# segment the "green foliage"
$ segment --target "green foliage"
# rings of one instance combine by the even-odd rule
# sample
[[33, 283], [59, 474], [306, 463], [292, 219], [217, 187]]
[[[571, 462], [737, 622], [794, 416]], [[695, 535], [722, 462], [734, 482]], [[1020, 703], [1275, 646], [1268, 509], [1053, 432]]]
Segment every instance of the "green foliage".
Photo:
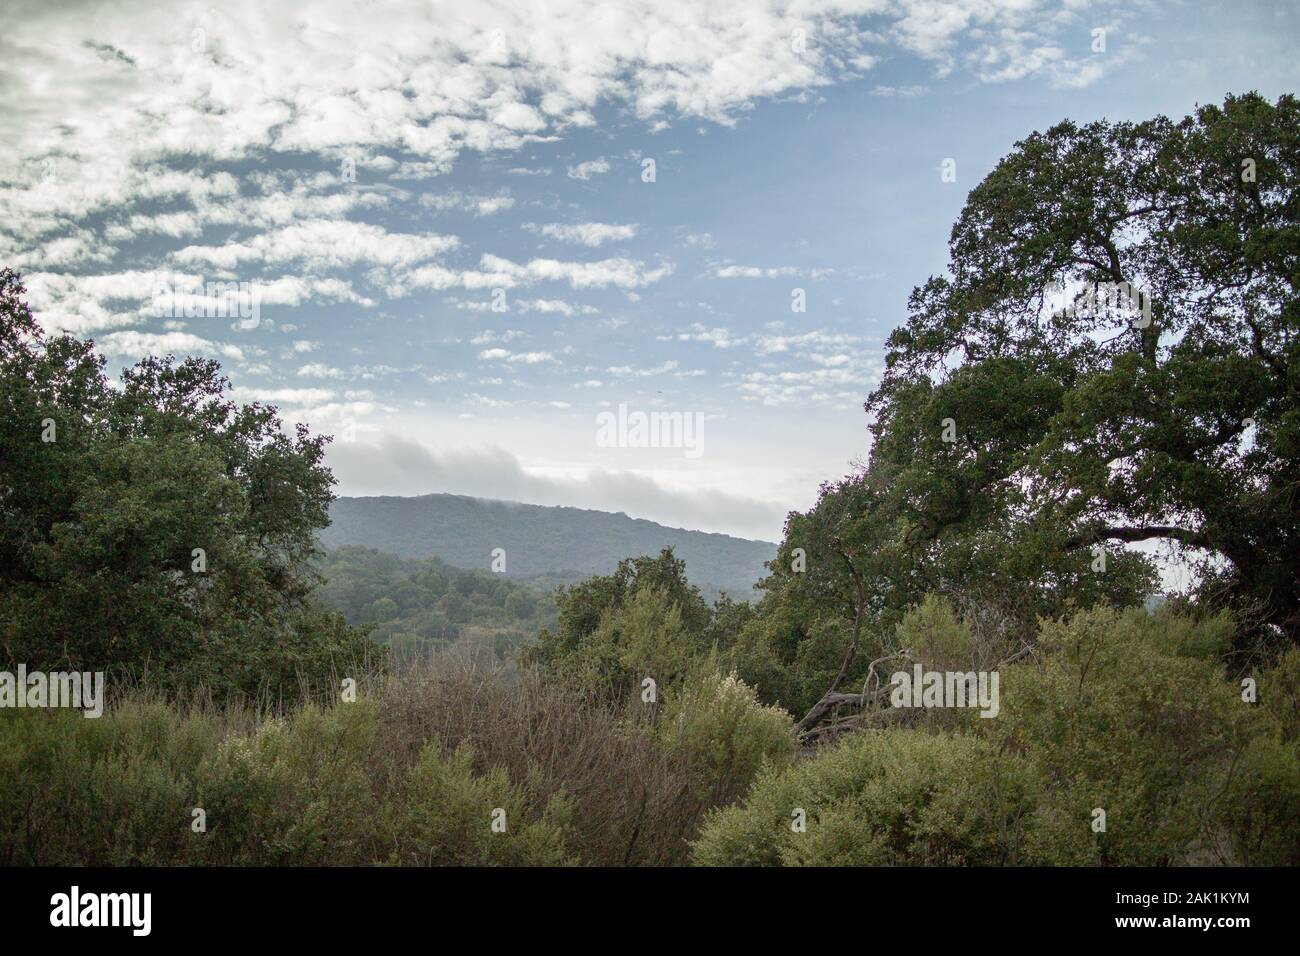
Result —
[[[1299, 238], [1300, 100], [1285, 94], [1273, 104], [1254, 93], [1230, 97], [1180, 121], [1062, 123], [1026, 138], [972, 191], [951, 234], [949, 271], [913, 291], [908, 322], [889, 336], [884, 379], [866, 406], [875, 415], [871, 470], [888, 490], [887, 515], [903, 519], [925, 542], [1003, 540], [1012, 551], [991, 566], [970, 549], [971, 567], [991, 586], [1000, 565], [1035, 598], [1043, 580], [1059, 579], [1081, 608], [1116, 595], [1117, 554], [1103, 576], [1083, 573], [1093, 543], [1162, 539], [1205, 552], [1201, 591], [1204, 600], [1233, 607], [1258, 636], [1300, 634], [1300, 524], [1293, 490], [1300, 475], [1300, 419], [1294, 365], [1300, 344], [1294, 253]], [[1136, 289], [1146, 302], [1145, 312], [1087, 300], [1099, 285], [1104, 293]], [[945, 443], [939, 424], [954, 419], [957, 440]]]
[[[425, 745], [413, 767], [405, 768], [379, 747], [376, 702], [364, 700], [324, 712], [308, 704], [285, 719], [272, 717], [250, 734], [228, 738], [198, 773], [199, 801], [208, 811], [210, 838], [203, 842], [209, 862], [311, 865], [348, 865], [383, 861], [419, 865], [544, 865], [565, 863], [563, 840], [566, 806], [561, 796], [548, 802], [538, 819], [533, 819], [522, 788], [510, 782], [499, 767], [480, 777], [472, 770], [472, 755], [466, 748], [444, 759], [437, 744]], [[506, 810], [504, 832], [494, 832], [489, 825], [496, 808]], [[380, 812], [376, 812], [377, 796], [387, 795]]]
[[91, 343], [63, 336], [40, 339], [16, 273], [0, 271], [0, 662], [25, 662], [30, 669], [105, 670], [114, 678], [151, 672], [155, 685], [181, 686], [204, 682], [217, 692], [281, 693], [301, 683], [327, 684], [337, 668], [356, 668], [372, 650], [369, 641], [308, 600], [316, 580], [307, 567], [318, 529], [326, 522], [333, 478], [322, 463], [326, 438], [309, 436], [303, 426], [287, 436], [273, 408], [237, 405], [227, 398], [228, 385], [215, 361], [148, 358], [122, 373], [120, 388], [111, 387]]
[[[1247, 703], [1237, 682], [1226, 678], [1219, 654], [1230, 640], [1231, 620], [1100, 608], [1041, 625], [1039, 657], [1000, 670], [1000, 714], [986, 719], [967, 709], [955, 728], [948, 713], [932, 712], [908, 728], [889, 727], [890, 709], [880, 714], [881, 729], [857, 734], [784, 771], [767, 771], [742, 803], [714, 813], [695, 846], [700, 863], [805, 865], [951, 863], [1088, 865], [1293, 864], [1298, 861], [1295, 823], [1300, 805], [1300, 742], [1296, 736], [1300, 683], [1300, 656], [1292, 652], [1260, 675], [1261, 702]], [[971, 651], [971, 631], [941, 602], [933, 601], [907, 618], [900, 632], [912, 649], [932, 662], [962, 661]], [[798, 807], [807, 813], [807, 832], [791, 831], [791, 813]], [[1093, 810], [1106, 811], [1106, 831], [1093, 832]]]
[[424, 658], [435, 649], [462, 640], [485, 644], [502, 657], [536, 636], [543, 627], [554, 627], [558, 618], [553, 599], [527, 585], [486, 571], [456, 569], [436, 558], [420, 560], [401, 558], [358, 547], [344, 547], [324, 552], [314, 565], [325, 580], [317, 593], [322, 605], [342, 614], [350, 625], [369, 628], [371, 639], [389, 646], [400, 659]]
[[927, 595], [924, 601], [902, 619], [896, 630], [898, 645], [909, 653], [910, 658], [931, 670], [965, 669], [975, 655], [974, 638], [969, 622], [960, 619], [951, 602], [939, 595]]
[[[752, 687], [703, 670], [666, 689], [657, 709], [636, 699], [614, 709], [552, 676], [454, 668], [420, 679], [387, 678], [358, 703], [322, 708], [308, 703], [279, 715], [132, 698], [116, 704], [98, 721], [68, 711], [0, 710], [0, 865], [114, 865], [198, 863], [237, 865], [675, 863], [691, 839], [697, 863], [728, 865], [1044, 865], [1296, 865], [1300, 788], [1300, 654], [1293, 652], [1257, 672], [1259, 703], [1249, 703], [1214, 655], [1228, 635], [1227, 619], [1100, 608], [1042, 625], [1038, 655], [1001, 668], [999, 716], [880, 710], [874, 726], [797, 760], [788, 713], [760, 704]], [[901, 630], [911, 648], [978, 655], [978, 632], [939, 600], [909, 616]], [[195, 807], [206, 810], [207, 833], [190, 830]], [[1106, 831], [1094, 833], [1092, 812], [1106, 810]], [[799, 808], [807, 814], [805, 833], [790, 829]], [[505, 832], [490, 829], [497, 808], [505, 811]]]
[[[283, 717], [180, 709], [175, 703], [131, 699], [95, 721], [67, 712], [0, 712], [0, 766], [10, 782], [0, 793], [0, 861], [6, 865], [351, 865], [386, 862], [423, 865], [554, 865], [572, 860], [563, 845], [571, 811], [563, 794], [539, 803], [500, 770], [477, 774], [466, 749], [444, 759], [434, 743], [424, 747], [414, 765], [406, 766], [378, 740], [377, 705], [368, 700], [324, 710], [307, 703]], [[507, 812], [504, 832], [490, 829], [491, 815], [499, 807]], [[205, 810], [206, 833], [192, 830], [194, 808]]]
[[[744, 681], [757, 689], [763, 702], [782, 706], [801, 716], [822, 696], [841, 666], [851, 639], [851, 629], [846, 623], [826, 615], [816, 615], [810, 620], [803, 618], [802, 610], [769, 598], [760, 604], [760, 611], [742, 630], [730, 647], [725, 648], [723, 659]], [[852, 678], [859, 678], [861, 667], [854, 667], [851, 672]]]
[[[742, 678], [760, 688], [764, 701], [780, 701], [795, 712], [806, 712], [824, 693], [847, 660], [849, 683], [861, 682], [871, 661], [895, 651], [897, 625], [931, 593], [939, 591], [999, 622], [1000, 638], [1008, 645], [1031, 639], [1037, 617], [1064, 613], [1070, 607], [1104, 603], [1120, 607], [1138, 604], [1155, 586], [1154, 568], [1144, 556], [1126, 552], [1109, 555], [1106, 573], [1092, 572], [1089, 553], [1064, 553], [1044, 537], [1019, 533], [997, 514], [1000, 506], [958, 488], [948, 477], [919, 460], [905, 472], [886, 462], [877, 450], [867, 471], [823, 486], [819, 500], [808, 513], [791, 513], [755, 619], [741, 631], [729, 659]], [[935, 523], [918, 510], [921, 499], [966, 517]]]
[[[497, 865], [530, 866], [563, 865], [573, 861], [565, 845], [572, 825], [572, 803], [562, 795], [552, 796], [538, 817], [531, 819], [525, 789], [510, 782], [503, 768], [496, 768], [481, 778], [472, 773], [472, 752], [463, 748], [445, 759], [434, 746], [428, 746], [411, 774], [405, 800], [389, 819], [396, 843], [392, 862], [420, 865]], [[488, 823], [495, 817], [505, 829], [495, 832]]]
[[[949, 271], [913, 291], [908, 322], [890, 334], [884, 380], [867, 402], [874, 442], [861, 472], [823, 487], [815, 508], [789, 516], [759, 616], [736, 640], [732, 662], [742, 677], [798, 711], [812, 705], [840, 671], [859, 681], [868, 662], [889, 651], [896, 624], [929, 593], [941, 592], [1001, 617], [1009, 639], [1030, 640], [1036, 619], [1102, 603], [1117, 608], [1141, 604], [1158, 584], [1152, 562], [1123, 544], [1161, 538], [1207, 555], [1200, 569], [1202, 603], [1238, 612], [1237, 649], [1255, 651], [1279, 634], [1300, 634], [1300, 516], [1293, 491], [1300, 478], [1300, 413], [1293, 371], [1300, 317], [1291, 252], [1300, 238], [1297, 150], [1300, 100], [1284, 95], [1274, 105], [1251, 93], [1175, 122], [1061, 124], [1023, 140], [972, 193], [951, 233]], [[1100, 286], [1105, 294], [1138, 288], [1146, 313], [1074, 295]], [[1243, 156], [1256, 160], [1255, 180], [1241, 177]]]
[[226, 738], [197, 773], [197, 805], [207, 810], [208, 835], [194, 842], [204, 847], [208, 862], [231, 864], [254, 862], [276, 865], [364, 862], [373, 858], [379, 838], [373, 813], [373, 795], [364, 758], [376, 729], [373, 705], [361, 702], [323, 712], [310, 704], [285, 717], [270, 717], [251, 733]]
[[[1042, 664], [1007, 667], [1001, 685], [1002, 713], [998, 719], [971, 721], [1006, 747], [1031, 754], [1038, 778], [1040, 831], [1047, 862], [1158, 865], [1194, 862], [1257, 863], [1295, 855], [1294, 835], [1285, 821], [1300, 799], [1300, 748], [1284, 745], [1277, 728], [1257, 706], [1242, 701], [1240, 686], [1226, 679], [1219, 659], [1198, 656], [1224, 647], [1232, 629], [1224, 616], [1201, 621], [1165, 614], [1097, 609], [1044, 625], [1040, 637]], [[1107, 812], [1107, 831], [1095, 834], [1078, 824], [1099, 806]]]
[[0, 711], [0, 772], [6, 782], [0, 789], [0, 865], [91, 866], [154, 865], [196, 861], [189, 828], [195, 796], [194, 778], [203, 759], [219, 743], [226, 723], [216, 715], [199, 711], [183, 715], [173, 707], [150, 701], [130, 701], [94, 720], [72, 711]]
[[762, 705], [753, 689], [731, 675], [704, 673], [670, 691], [656, 731], [660, 742], [688, 768], [696, 793], [713, 803], [726, 804], [743, 794], [760, 771], [768, 767], [783, 768], [793, 761], [796, 749], [791, 716], [779, 707]]
[[647, 677], [666, 687], [680, 683], [693, 668], [700, 652], [694, 637], [683, 625], [680, 606], [672, 603], [661, 590], [637, 590], [624, 606], [605, 610], [596, 628], [579, 646], [568, 663], [584, 685], [604, 691], [613, 699], [620, 699], [639, 687]]
[[708, 648], [704, 644], [713, 616], [698, 589], [686, 580], [683, 562], [675, 558], [670, 548], [657, 556], [621, 560], [615, 574], [591, 578], [575, 586], [558, 588], [556, 600], [560, 618], [556, 631], [542, 631], [537, 647], [530, 648], [526, 658], [560, 673], [576, 674], [585, 686], [621, 699], [648, 676], [663, 686], [682, 680]]
[[[856, 735], [824, 753], [787, 770], [764, 774], [741, 805], [715, 812], [695, 846], [695, 862], [704, 865], [986, 865], [1024, 862], [1019, 850], [1020, 832], [1032, 806], [1024, 762], [997, 752], [990, 743], [970, 736], [938, 736], [911, 729]], [[797, 811], [805, 814], [806, 831], [795, 832]]]

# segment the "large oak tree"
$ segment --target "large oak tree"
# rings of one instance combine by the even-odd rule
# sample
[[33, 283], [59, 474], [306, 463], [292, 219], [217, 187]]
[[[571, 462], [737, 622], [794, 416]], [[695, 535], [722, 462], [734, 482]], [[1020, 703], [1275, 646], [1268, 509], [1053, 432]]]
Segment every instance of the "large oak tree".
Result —
[[[885, 378], [867, 403], [876, 437], [871, 467], [901, 472], [905, 507], [917, 526], [934, 535], [970, 520], [1011, 522], [1023, 537], [1040, 536], [1066, 553], [1104, 543], [1163, 539], [1201, 553], [1203, 596], [1230, 604], [1264, 629], [1300, 637], [1300, 415], [1296, 361], [1300, 321], [1300, 101], [1288, 94], [1274, 103], [1249, 93], [1174, 121], [1063, 123], [1024, 139], [971, 194], [951, 234], [949, 274], [932, 278], [911, 296], [909, 321], [889, 337]], [[954, 419], [957, 442], [937, 442], [941, 417]]]

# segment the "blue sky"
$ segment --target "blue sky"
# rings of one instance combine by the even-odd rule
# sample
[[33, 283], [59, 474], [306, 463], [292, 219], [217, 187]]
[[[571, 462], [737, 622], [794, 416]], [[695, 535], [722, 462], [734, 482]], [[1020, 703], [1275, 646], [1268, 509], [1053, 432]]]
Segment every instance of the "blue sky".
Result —
[[[1295, 4], [868, 0], [658, 5], [634, 0], [602, 4], [440, 3], [358, 5], [314, 0], [267, 13], [250, 4], [18, 4], [0, 48], [0, 261], [22, 268], [41, 323], [97, 339], [116, 369], [152, 352], [220, 357], [241, 399], [276, 402], [286, 418], [338, 436], [329, 454], [343, 494], [462, 493], [627, 512], [671, 525], [775, 539], [786, 511], [811, 505], [819, 483], [842, 475], [868, 450], [862, 402], [878, 378], [885, 335], [905, 318], [908, 291], [945, 266], [947, 235], [967, 193], [1022, 136], [1060, 121], [1180, 116], [1229, 92], [1294, 93], [1299, 16]], [[678, 448], [606, 448], [596, 441], [596, 415], [617, 406], [703, 416], [701, 455]], [[261, 296], [256, 326], [213, 315], [158, 314], [159, 284], [244, 281]], [[940, 177], [945, 158], [955, 161], [955, 182]]]

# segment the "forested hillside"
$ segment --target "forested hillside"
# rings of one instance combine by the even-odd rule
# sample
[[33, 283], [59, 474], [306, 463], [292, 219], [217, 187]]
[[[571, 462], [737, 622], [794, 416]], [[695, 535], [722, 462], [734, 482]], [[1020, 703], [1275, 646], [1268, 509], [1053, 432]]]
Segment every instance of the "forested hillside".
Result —
[[437, 558], [407, 559], [355, 546], [333, 549], [320, 556], [316, 565], [325, 580], [317, 593], [322, 604], [343, 615], [350, 625], [369, 628], [370, 637], [390, 648], [399, 658], [415, 658], [462, 640], [492, 649], [499, 657], [536, 636], [543, 627], [554, 626], [557, 614], [552, 592], [484, 571], [455, 569]]
[[549, 507], [442, 494], [413, 497], [338, 498], [330, 505], [330, 526], [320, 533], [324, 546], [358, 545], [408, 558], [437, 557], [456, 567], [489, 569], [494, 549], [504, 549], [505, 575], [513, 577], [548, 575], [570, 583], [592, 574], [608, 573], [626, 556], [657, 553], [667, 546], [686, 562], [688, 577], [708, 593], [724, 590], [735, 598], [748, 598], [757, 582], [767, 574], [764, 565], [776, 552], [772, 543], [667, 527], [625, 515], [567, 507]]

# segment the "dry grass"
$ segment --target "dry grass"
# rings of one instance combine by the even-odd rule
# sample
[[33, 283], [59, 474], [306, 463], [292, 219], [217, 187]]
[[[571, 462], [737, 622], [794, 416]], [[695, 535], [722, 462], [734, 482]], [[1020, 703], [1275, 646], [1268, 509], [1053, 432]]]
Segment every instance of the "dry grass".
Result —
[[387, 762], [399, 767], [411, 761], [427, 741], [437, 741], [447, 754], [468, 743], [475, 755], [476, 769], [504, 768], [513, 782], [527, 783], [542, 800], [562, 791], [575, 801], [574, 832], [582, 860], [601, 865], [686, 863], [689, 839], [694, 838], [710, 805], [691, 788], [692, 768], [656, 743], [650, 708], [637, 702], [626, 707], [613, 707], [560, 678], [496, 663], [488, 657], [458, 647], [418, 667], [392, 672], [376, 692], [381, 726], [379, 745], [389, 751]]

